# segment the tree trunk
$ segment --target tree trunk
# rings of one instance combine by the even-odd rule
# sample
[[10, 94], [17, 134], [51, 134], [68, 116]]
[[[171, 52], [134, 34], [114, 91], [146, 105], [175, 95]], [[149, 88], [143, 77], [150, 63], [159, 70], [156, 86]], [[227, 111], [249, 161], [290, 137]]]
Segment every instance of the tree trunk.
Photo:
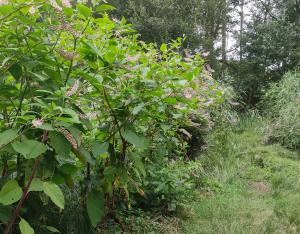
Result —
[[227, 48], [227, 14], [227, 5], [226, 0], [222, 0], [224, 1], [223, 4], [224, 9], [223, 13], [222, 26], [222, 74], [223, 78], [226, 72], [226, 64], [227, 56], [226, 52]]
[[243, 57], [243, 44], [242, 40], [243, 36], [244, 18], [244, 8], [245, 0], [243, 0], [241, 2], [241, 4], [240, 8], [241, 6], [240, 19], [240, 46], [239, 44], [240, 48], [240, 54], [239, 52], [240, 61], [242, 61]]
[[265, 5], [266, 10], [265, 8], [264, 18], [264, 22], [268, 21], [267, 20], [267, 19], [269, 12], [270, 8], [271, 0], [266, 0]]

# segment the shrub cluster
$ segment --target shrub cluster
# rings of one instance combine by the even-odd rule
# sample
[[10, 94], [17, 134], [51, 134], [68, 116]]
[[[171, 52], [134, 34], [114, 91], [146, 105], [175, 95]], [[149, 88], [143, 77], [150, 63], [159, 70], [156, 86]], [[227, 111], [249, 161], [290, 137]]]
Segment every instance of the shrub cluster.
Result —
[[[120, 203], [130, 207], [133, 195], [152, 198], [157, 195], [157, 201], [167, 202], [172, 206], [176, 194], [184, 194], [183, 188], [190, 187], [190, 170], [188, 166], [185, 172], [171, 167], [170, 161], [185, 158], [188, 148], [188, 140], [192, 137], [185, 127], [208, 128], [226, 100], [225, 90], [213, 80], [209, 70], [203, 68], [204, 60], [199, 54], [193, 55], [188, 51], [183, 52], [180, 38], [168, 44], [157, 45], [144, 43], [125, 20], [111, 20], [106, 12], [114, 8], [108, 4], [95, 4], [90, 7], [81, 3], [71, 3], [70, 1], [10, 0], [0, 2], [0, 174], [0, 218], [2, 231], [6, 234], [19, 228], [22, 233], [34, 233], [32, 226], [40, 233], [55, 232], [57, 228], [64, 233], [70, 233], [61, 222], [77, 214], [74, 210], [89, 218], [88, 229], [93, 230], [105, 217], [113, 217], [115, 209]], [[74, 218], [72, 228], [79, 228], [83, 222]], [[62, 211], [69, 207], [69, 214]]]
[[263, 106], [265, 110], [265, 114], [270, 118], [271, 122], [266, 131], [266, 141], [273, 141], [278, 142], [289, 148], [298, 149], [300, 148], [300, 72], [291, 72], [286, 74], [280, 82], [272, 85], [266, 94], [263, 101]]

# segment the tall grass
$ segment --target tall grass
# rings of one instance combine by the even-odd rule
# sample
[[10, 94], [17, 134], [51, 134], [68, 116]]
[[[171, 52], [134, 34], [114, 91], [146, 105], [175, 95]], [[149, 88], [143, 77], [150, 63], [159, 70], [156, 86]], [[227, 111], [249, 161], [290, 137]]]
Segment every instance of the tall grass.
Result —
[[182, 233], [191, 233], [195, 234], [199, 233], [212, 234], [217, 233], [230, 234], [243, 233], [247, 234], [278, 233], [300, 233], [299, 204], [300, 185], [299, 181], [300, 167], [299, 155], [285, 148], [278, 144], [268, 145], [262, 144], [263, 132], [265, 121], [251, 113], [247, 118], [242, 118], [240, 122], [227, 137], [227, 149], [226, 160], [222, 151], [223, 145], [215, 145], [218, 149], [208, 152], [218, 154], [209, 158], [220, 158], [220, 165], [215, 165], [215, 169], [210, 172], [207, 176], [207, 182], [199, 192], [199, 197], [191, 204], [192, 210], [190, 217], [183, 222], [184, 229]]
[[272, 85], [269, 90], [266, 94], [262, 103], [265, 115], [270, 118], [270, 123], [266, 131], [266, 142], [278, 142], [285, 146], [289, 148], [298, 149], [300, 148], [300, 72], [290, 72], [285, 75], [281, 81], [277, 84]]

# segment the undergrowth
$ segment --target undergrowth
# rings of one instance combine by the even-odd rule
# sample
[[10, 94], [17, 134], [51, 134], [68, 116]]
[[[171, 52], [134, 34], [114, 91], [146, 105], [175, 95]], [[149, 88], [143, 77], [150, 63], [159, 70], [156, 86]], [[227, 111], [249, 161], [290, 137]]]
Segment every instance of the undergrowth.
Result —
[[270, 143], [277, 142], [289, 148], [296, 149], [300, 149], [300, 81], [300, 72], [288, 72], [282, 79], [278, 84], [273, 84], [265, 95], [262, 105], [265, 111], [265, 115], [271, 120], [266, 131], [265, 141]]
[[208, 234], [221, 233], [228, 234], [243, 233], [247, 234], [268, 233], [300, 233], [299, 205], [300, 191], [299, 175], [300, 171], [300, 156], [298, 152], [289, 150], [278, 144], [267, 145], [263, 142], [265, 126], [268, 121], [254, 113], [245, 117], [241, 118], [238, 124], [231, 130], [225, 127], [217, 129], [208, 139], [207, 152], [199, 156], [199, 160], [194, 162], [204, 166], [201, 171], [194, 171], [198, 174], [197, 185], [192, 198], [174, 212], [167, 214], [158, 210], [156, 212], [134, 211], [130, 214], [126, 213], [126, 221], [129, 228], [127, 233], [177, 233]]
[[[211, 170], [207, 175], [208, 181], [206, 186], [199, 190], [198, 197], [191, 205], [192, 211], [189, 219], [184, 220], [182, 233], [276, 233], [299, 233], [300, 229], [300, 221], [299, 214], [300, 206], [298, 201], [300, 197], [299, 193], [300, 189], [299, 179], [300, 167], [299, 154], [286, 149], [278, 144], [268, 145], [263, 144], [264, 126], [266, 121], [260, 118], [254, 117], [250, 118], [243, 118], [240, 123], [229, 136], [228, 147], [231, 149], [227, 151], [226, 160], [220, 161], [220, 165]], [[213, 151], [208, 154], [216, 152]]]

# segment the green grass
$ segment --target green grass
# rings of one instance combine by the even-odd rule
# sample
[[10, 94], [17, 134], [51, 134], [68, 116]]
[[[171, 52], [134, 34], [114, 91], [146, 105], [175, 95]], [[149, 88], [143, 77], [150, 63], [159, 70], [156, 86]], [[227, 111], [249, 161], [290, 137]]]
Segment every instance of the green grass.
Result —
[[[218, 150], [213, 151], [206, 157], [215, 159], [219, 157], [219, 166], [209, 171], [206, 176], [205, 182], [206, 186], [199, 191], [198, 198], [194, 200], [190, 207], [190, 215], [182, 221], [183, 224], [182, 233], [208, 233], [217, 234], [222, 233], [226, 234], [253, 233], [300, 233], [300, 154], [288, 150], [279, 145], [263, 145], [263, 127], [265, 123], [261, 119], [255, 118], [246, 118], [241, 121], [240, 125], [236, 127], [233, 133], [228, 133], [228, 143], [226, 147], [226, 154], [219, 156], [225, 146], [216, 144], [214, 147]], [[215, 153], [219, 155], [210, 155]]]
[[255, 116], [242, 118], [239, 124], [231, 131], [226, 128], [217, 130], [210, 138], [207, 154], [198, 156], [205, 170], [198, 173], [200, 177], [199, 186], [193, 201], [177, 211], [177, 215], [169, 216], [163, 213], [145, 212], [131, 216], [125, 215], [127, 219], [127, 225], [131, 227], [129, 233], [145, 233], [154, 234], [158, 233], [177, 234], [245, 234], [276, 233], [281, 234], [289, 233], [293, 234], [300, 233], [300, 154], [289, 150], [278, 144], [264, 145], [264, 129], [267, 122]]

